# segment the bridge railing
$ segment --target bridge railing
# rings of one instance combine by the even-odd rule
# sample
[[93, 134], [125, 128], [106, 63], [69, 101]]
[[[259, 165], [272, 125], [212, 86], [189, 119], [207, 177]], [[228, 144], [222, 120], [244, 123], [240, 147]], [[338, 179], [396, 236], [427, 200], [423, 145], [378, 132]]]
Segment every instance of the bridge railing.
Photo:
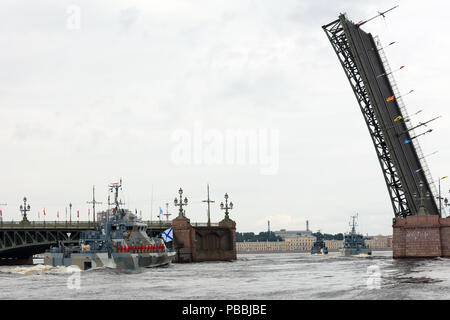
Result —
[[167, 228], [173, 225], [171, 221], [166, 222], [168, 221], [150, 220], [147, 221], [141, 221], [145, 223], [146, 223], [148, 228], [162, 228], [166, 227]]
[[[61, 229], [65, 228], [70, 229], [74, 229], [81, 228], [79, 229], [93, 228], [101, 223], [100, 222], [86, 221], [78, 221], [74, 222], [66, 221], [4, 221], [0, 218], [0, 228], [25, 229], [35, 229], [44, 228], [46, 229], [57, 228]], [[170, 228], [172, 225], [172, 221], [146, 220], [148, 221], [140, 221], [146, 224], [148, 228], [152, 228], [156, 229], [161, 228]], [[195, 227], [207, 227], [208, 223], [194, 222], [190, 224]], [[210, 223], [210, 226], [219, 226], [219, 223]]]
[[79, 229], [92, 228], [98, 224], [98, 222], [88, 221], [78, 221], [74, 222], [64, 221], [6, 221], [0, 220], [0, 228], [23, 229], [38, 229], [42, 228], [49, 229], [53, 228], [64, 229], [62, 228], [74, 229], [81, 228]]
[[206, 227], [210, 226], [215, 227], [219, 226], [219, 223], [210, 223], [208, 226], [208, 223], [199, 223], [195, 222], [190, 224], [194, 227]]
[[[405, 119], [409, 117], [405, 104], [402, 98], [388, 61], [382, 45], [377, 35], [374, 38], [378, 51], [379, 55], [381, 59], [386, 72], [387, 76], [392, 88], [403, 117]], [[438, 195], [436, 186], [421, 148], [418, 139], [412, 139], [412, 143], [415, 148], [420, 163], [425, 176], [429, 184], [433, 196], [435, 199]], [[415, 136], [416, 135], [413, 129], [413, 126], [410, 121], [408, 122], [404, 122], [411, 136]]]

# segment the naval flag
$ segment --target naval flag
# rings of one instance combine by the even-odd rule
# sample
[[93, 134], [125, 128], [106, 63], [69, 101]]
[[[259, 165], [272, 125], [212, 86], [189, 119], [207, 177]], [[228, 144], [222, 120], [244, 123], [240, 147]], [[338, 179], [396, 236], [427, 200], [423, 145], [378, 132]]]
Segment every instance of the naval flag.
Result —
[[171, 226], [171, 228], [166, 230], [162, 233], [162, 237], [165, 242], [169, 242], [173, 240], [173, 229]]

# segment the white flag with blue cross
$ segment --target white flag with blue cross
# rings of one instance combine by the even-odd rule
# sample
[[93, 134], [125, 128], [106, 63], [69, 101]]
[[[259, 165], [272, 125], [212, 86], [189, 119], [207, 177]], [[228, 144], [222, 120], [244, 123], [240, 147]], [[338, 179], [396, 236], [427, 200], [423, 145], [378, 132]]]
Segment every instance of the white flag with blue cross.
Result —
[[169, 242], [173, 240], [173, 229], [172, 227], [168, 229], [163, 232], [162, 233], [162, 237], [165, 242]]

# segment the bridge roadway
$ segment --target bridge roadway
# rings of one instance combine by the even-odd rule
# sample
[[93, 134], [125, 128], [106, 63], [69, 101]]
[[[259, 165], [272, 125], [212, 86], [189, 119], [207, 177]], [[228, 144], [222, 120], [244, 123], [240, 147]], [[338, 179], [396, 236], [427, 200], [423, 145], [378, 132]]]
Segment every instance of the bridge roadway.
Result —
[[[53, 246], [57, 245], [60, 240], [67, 244], [77, 244], [80, 238], [81, 232], [87, 230], [93, 230], [99, 227], [99, 223], [90, 221], [72, 221], [71, 223], [67, 221], [22, 221], [18, 222], [8, 221], [0, 221], [0, 264], [14, 264], [14, 261], [29, 261], [33, 255], [41, 253]], [[171, 221], [167, 222], [159, 221], [142, 221], [148, 225], [147, 234], [150, 236], [157, 236], [172, 225]]]

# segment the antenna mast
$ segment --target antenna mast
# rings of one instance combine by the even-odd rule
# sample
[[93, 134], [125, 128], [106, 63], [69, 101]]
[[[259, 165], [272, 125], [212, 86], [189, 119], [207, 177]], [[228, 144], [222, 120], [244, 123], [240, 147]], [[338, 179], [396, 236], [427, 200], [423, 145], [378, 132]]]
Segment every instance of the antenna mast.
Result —
[[93, 221], [95, 224], [95, 216], [96, 214], [95, 209], [95, 205], [98, 204], [102, 204], [102, 202], [99, 202], [95, 200], [95, 186], [93, 186], [93, 196], [92, 201], [89, 201], [86, 203], [94, 205], [93, 206]]
[[356, 232], [355, 227], [356, 225], [357, 227], [357, 223], [355, 223], [355, 220], [358, 216], [358, 212], [356, 215], [351, 217], [352, 219], [352, 225], [351, 223], [352, 229], [352, 233], [355, 233]]
[[[111, 192], [113, 192], [114, 189], [114, 203], [115, 207], [113, 209], [114, 214], [116, 217], [119, 213], [119, 206], [123, 204], [121, 200], [118, 199], [119, 188], [122, 189], [122, 179], [120, 179], [119, 183], [113, 183], [109, 185], [110, 191]], [[108, 214], [108, 221], [109, 219], [109, 212]]]
[[385, 14], [388, 12], [393, 10], [399, 6], [399, 5], [396, 6], [383, 12], [378, 12], [378, 15], [375, 16], [369, 19], [364, 21], [364, 20], [359, 22], [357, 25], [358, 27], [380, 16], [383, 16], [381, 17], [385, 18]]
[[210, 225], [210, 203], [214, 203], [216, 201], [210, 200], [209, 191], [209, 184], [207, 184], [207, 200], [203, 200], [202, 202], [206, 202], [208, 205], [208, 228]]

